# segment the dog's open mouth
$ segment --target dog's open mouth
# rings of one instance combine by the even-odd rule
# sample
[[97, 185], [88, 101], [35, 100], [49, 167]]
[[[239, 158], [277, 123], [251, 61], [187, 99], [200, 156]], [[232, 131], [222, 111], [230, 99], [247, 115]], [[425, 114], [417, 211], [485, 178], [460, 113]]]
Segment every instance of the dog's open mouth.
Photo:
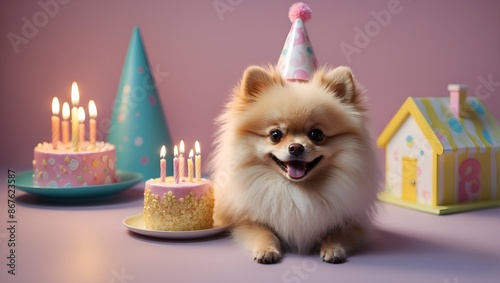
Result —
[[298, 160], [293, 160], [285, 162], [282, 161], [272, 154], [270, 154], [271, 159], [286, 173], [287, 173], [289, 177], [295, 180], [299, 180], [306, 176], [308, 172], [314, 168], [324, 156], [320, 156], [309, 162]]

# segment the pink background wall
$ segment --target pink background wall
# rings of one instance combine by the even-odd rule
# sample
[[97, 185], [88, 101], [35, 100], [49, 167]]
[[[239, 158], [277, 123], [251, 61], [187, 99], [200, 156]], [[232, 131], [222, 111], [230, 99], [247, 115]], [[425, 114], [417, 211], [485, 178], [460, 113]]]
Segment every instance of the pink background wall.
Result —
[[[109, 119], [132, 29], [137, 24], [140, 28], [152, 68], [157, 71], [158, 90], [174, 142], [199, 139], [206, 155], [211, 151], [214, 131], [213, 120], [221, 110], [230, 90], [239, 79], [245, 67], [254, 64], [276, 63], [291, 24], [287, 17], [287, 10], [294, 1], [215, 0], [195, 1], [148, 1], [118, 0], [100, 1], [58, 0], [66, 4], [57, 4], [57, 11], [48, 16], [37, 1], [8, 1], [0, 1], [0, 68], [1, 166], [22, 170], [31, 169], [32, 148], [39, 142], [50, 140], [51, 99], [54, 95], [69, 102], [71, 81], [79, 82], [82, 105], [94, 98], [98, 106], [99, 119]], [[406, 1], [319, 1], [309, 0], [314, 16], [306, 25], [319, 62], [328, 66], [349, 65], [368, 92], [373, 131], [377, 136], [407, 96], [446, 96], [448, 83], [463, 83], [469, 85], [469, 95], [477, 95], [486, 103], [496, 118], [500, 120], [500, 1]], [[26, 36], [26, 42], [16, 47], [9, 40], [8, 33]], [[26, 21], [35, 22], [40, 26], [31, 34], [22, 31]], [[358, 50], [350, 56], [343, 54], [340, 45], [349, 45]], [[356, 30], [366, 28], [371, 35], [363, 42]], [[374, 15], [381, 12], [391, 17], [380, 24]], [[57, 0], [39, 0], [44, 3]]]

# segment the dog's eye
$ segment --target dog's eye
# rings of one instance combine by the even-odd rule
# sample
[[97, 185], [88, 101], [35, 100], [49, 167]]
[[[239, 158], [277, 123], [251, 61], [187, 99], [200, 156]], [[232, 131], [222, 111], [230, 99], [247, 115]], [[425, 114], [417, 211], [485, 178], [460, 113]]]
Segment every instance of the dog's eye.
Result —
[[324, 139], [324, 135], [322, 131], [318, 129], [312, 129], [309, 133], [308, 135], [311, 140], [315, 142], [320, 142]]
[[269, 137], [270, 141], [274, 143], [278, 143], [282, 140], [283, 136], [283, 132], [282, 131], [278, 129], [273, 129], [275, 130], [271, 130]]

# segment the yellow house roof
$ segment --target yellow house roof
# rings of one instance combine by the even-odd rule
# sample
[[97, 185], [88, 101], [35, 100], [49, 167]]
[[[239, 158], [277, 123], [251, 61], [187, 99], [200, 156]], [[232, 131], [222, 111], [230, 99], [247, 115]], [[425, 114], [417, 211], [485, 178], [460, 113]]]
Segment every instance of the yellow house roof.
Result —
[[450, 150], [458, 148], [500, 148], [500, 127], [481, 101], [475, 97], [468, 97], [466, 101], [466, 108], [467, 116], [463, 118], [456, 117], [449, 109], [449, 97], [427, 98], [417, 98], [409, 97], [397, 112], [380, 135], [377, 141], [378, 146], [385, 147], [395, 133], [408, 116], [412, 116], [416, 121], [423, 133], [427, 138], [435, 153], [439, 155], [445, 150]]

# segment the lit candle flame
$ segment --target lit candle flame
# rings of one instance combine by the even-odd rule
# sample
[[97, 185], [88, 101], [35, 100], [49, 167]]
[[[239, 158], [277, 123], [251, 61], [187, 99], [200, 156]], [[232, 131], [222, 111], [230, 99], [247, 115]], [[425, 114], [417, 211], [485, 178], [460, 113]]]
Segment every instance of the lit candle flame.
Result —
[[73, 106], [78, 106], [79, 100], [79, 91], [78, 86], [76, 82], [73, 82], [72, 84], [71, 99]]
[[52, 112], [54, 116], [58, 116], [59, 114], [60, 106], [59, 101], [57, 97], [54, 97], [52, 101]]
[[90, 100], [89, 103], [89, 117], [92, 118], [96, 118], [97, 114], [97, 111], [95, 102], [92, 100]]
[[160, 154], [160, 158], [163, 158], [161, 159], [165, 158], [166, 154], [166, 147], [163, 145], [161, 148]]
[[185, 149], [184, 141], [182, 139], [180, 142], [180, 152], [181, 156], [183, 153], [184, 155]]
[[66, 102], [64, 102], [62, 109], [62, 115], [64, 120], [65, 120], [69, 119], [70, 115], [70, 108], [68, 103]]
[[196, 154], [198, 155], [202, 154], [201, 153], [200, 145], [198, 141], [195, 142], [195, 146]]
[[174, 157], [178, 157], [178, 149], [177, 145], [175, 145], [174, 150]]
[[81, 124], [82, 123], [85, 121], [85, 112], [83, 108], [84, 107], [79, 107], [78, 110], [78, 120]]
[[193, 149], [191, 149], [189, 153], [189, 157], [190, 159], [193, 158], [194, 154]]

